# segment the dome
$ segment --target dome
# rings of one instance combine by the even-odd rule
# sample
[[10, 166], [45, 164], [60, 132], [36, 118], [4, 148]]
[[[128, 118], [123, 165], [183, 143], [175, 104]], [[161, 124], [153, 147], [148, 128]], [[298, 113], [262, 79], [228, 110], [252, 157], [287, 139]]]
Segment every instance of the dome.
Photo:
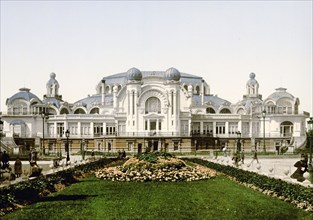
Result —
[[255, 78], [256, 74], [255, 76], [255, 72], [254, 74], [253, 72], [249, 74], [250, 79], [248, 80], [247, 85], [249, 86], [250, 85], [254, 85], [258, 84], [257, 80]]
[[165, 80], [170, 80], [179, 81], [181, 77], [181, 76], [180, 72], [176, 69], [172, 67], [168, 69], [167, 69], [165, 73]]
[[29, 102], [30, 101], [33, 99], [37, 99], [40, 103], [41, 102], [39, 98], [37, 96], [30, 92], [30, 89], [26, 88], [21, 88], [18, 93], [14, 94], [14, 95], [7, 99], [6, 103], [9, 104], [18, 99], [22, 99]]
[[51, 74], [50, 72], [50, 78], [48, 82], [47, 81], [47, 85], [55, 85], [55, 84], [59, 85], [58, 81], [55, 79], [56, 75], [53, 71]]
[[142, 79], [142, 74], [140, 70], [136, 68], [132, 67], [134, 68], [129, 69], [127, 72], [127, 79], [130, 80], [141, 81]]
[[296, 98], [291, 94], [286, 91], [288, 89], [284, 88], [278, 88], [277, 87], [276, 92], [272, 93], [270, 96], [269, 95], [267, 99], [273, 100], [276, 101], [282, 98], [286, 98], [294, 100], [292, 99]]
[[56, 75], [53, 71], [50, 75], [50, 79], [51, 78], [55, 79]]

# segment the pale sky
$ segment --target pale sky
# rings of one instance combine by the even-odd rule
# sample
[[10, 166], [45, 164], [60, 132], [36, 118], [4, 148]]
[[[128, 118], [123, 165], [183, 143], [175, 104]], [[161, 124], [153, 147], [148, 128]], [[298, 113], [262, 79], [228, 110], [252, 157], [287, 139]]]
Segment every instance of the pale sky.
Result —
[[1, 111], [6, 112], [5, 100], [26, 86], [41, 99], [46, 92], [46, 85], [51, 72], [55, 72], [60, 86], [60, 93], [65, 101], [72, 103], [91, 94], [95, 94], [95, 86], [105, 76], [126, 71], [132, 67], [145, 71], [164, 71], [173, 66], [182, 72], [202, 76], [211, 87], [211, 93], [234, 103], [241, 100], [246, 91], [245, 87], [250, 73], [254, 72], [260, 85], [259, 92], [265, 100], [276, 88], [283, 87], [289, 92], [300, 99], [300, 110], [313, 113], [312, 94], [312, 1], [157, 1], [1, 1]]

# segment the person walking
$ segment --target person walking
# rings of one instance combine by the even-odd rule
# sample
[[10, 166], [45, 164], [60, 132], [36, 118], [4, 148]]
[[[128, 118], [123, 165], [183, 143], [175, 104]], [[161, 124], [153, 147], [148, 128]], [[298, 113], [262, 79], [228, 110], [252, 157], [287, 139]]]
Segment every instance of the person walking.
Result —
[[241, 155], [241, 159], [243, 165], [244, 163], [244, 157], [245, 157], [244, 153], [244, 149], [242, 149], [241, 153], [240, 157]]
[[9, 167], [9, 156], [6, 152], [5, 150], [2, 155], [1, 161], [3, 164], [2, 169], [10, 168]]
[[250, 164], [251, 165], [252, 164], [255, 159], [259, 165], [259, 163], [257, 154], [257, 150], [255, 150], [253, 156], [253, 158]]

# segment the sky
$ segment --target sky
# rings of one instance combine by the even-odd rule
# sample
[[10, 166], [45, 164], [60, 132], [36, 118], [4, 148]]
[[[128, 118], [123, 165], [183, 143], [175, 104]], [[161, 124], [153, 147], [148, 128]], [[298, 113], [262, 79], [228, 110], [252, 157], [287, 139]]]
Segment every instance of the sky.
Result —
[[19, 88], [27, 87], [41, 99], [46, 92], [46, 85], [51, 72], [55, 72], [60, 86], [60, 93], [65, 101], [72, 103], [88, 96], [96, 93], [95, 87], [103, 77], [117, 73], [124, 72], [133, 67], [146, 71], [164, 71], [173, 66], [181, 72], [202, 76], [210, 87], [211, 93], [234, 103], [238, 102], [246, 92], [245, 86], [251, 72], [256, 73], [256, 79], [259, 83], [259, 92], [265, 99], [280, 87], [287, 88], [287, 92], [300, 99], [300, 110], [312, 113], [313, 86], [312, 67], [312, 1], [168, 1], [9, 1], [1, 0], [0, 66], [1, 76], [1, 111], [6, 112], [5, 100], [18, 92]]

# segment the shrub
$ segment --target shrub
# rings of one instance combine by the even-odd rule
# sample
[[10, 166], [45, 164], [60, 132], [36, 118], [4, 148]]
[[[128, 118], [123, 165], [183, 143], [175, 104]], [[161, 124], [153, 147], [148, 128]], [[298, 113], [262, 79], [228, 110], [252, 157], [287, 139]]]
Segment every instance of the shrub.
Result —
[[247, 171], [230, 166], [227, 166], [195, 158], [185, 158], [185, 160], [200, 164], [207, 167], [211, 168], [223, 173], [248, 186], [252, 186], [256, 187], [262, 191], [268, 192], [269, 191], [276, 194], [276, 197], [280, 197], [284, 200], [293, 202], [297, 204], [298, 206], [302, 204], [306, 204], [312, 207], [313, 205], [313, 189], [302, 186], [303, 185], [289, 183], [280, 179], [272, 178], [264, 175], [260, 175], [254, 172]]
[[100, 168], [110, 163], [116, 159], [108, 159], [104, 158], [96, 161], [85, 164], [78, 165], [74, 167], [51, 174], [44, 176], [42, 175], [36, 178], [27, 181], [23, 181], [4, 187], [0, 188], [0, 216], [15, 209], [21, 205], [32, 203], [37, 200], [50, 193], [58, 190], [64, 188], [60, 186], [66, 186], [74, 183], [78, 181], [76, 178], [80, 176], [84, 173], [88, 173], [95, 170]]

